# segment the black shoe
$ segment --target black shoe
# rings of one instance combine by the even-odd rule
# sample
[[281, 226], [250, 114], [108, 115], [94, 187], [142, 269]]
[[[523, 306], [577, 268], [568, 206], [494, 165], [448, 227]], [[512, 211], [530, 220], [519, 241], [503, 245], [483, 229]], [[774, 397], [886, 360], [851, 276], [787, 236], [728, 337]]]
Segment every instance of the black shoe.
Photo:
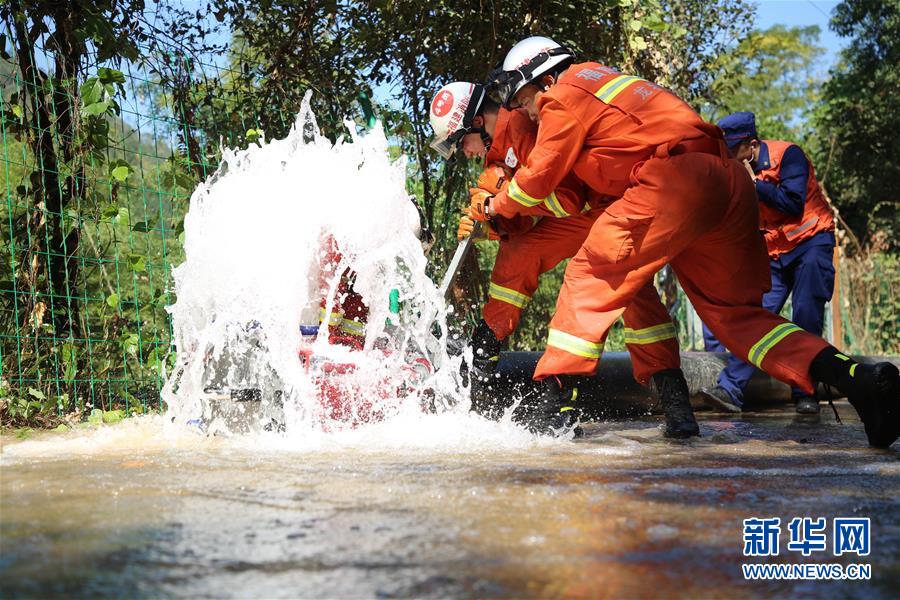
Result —
[[689, 401], [689, 390], [682, 370], [679, 368], [660, 371], [651, 377], [665, 414], [666, 424], [664, 435], [670, 438], [686, 438], [699, 435], [699, 428]]
[[560, 437], [572, 432], [575, 438], [583, 437], [583, 430], [579, 425], [580, 411], [575, 404], [578, 389], [563, 377], [559, 378], [550, 376], [540, 382], [540, 396], [535, 400], [529, 402], [529, 406], [524, 415], [524, 424], [533, 434]]
[[742, 413], [742, 407], [735, 402], [725, 389], [719, 386], [711, 388], [700, 388], [699, 393], [704, 400], [706, 405], [715, 410], [734, 413]]
[[896, 366], [888, 362], [882, 362], [874, 365], [858, 364], [849, 384], [847, 392], [848, 400], [858, 413], [864, 425], [868, 440], [870, 445], [877, 448], [888, 448], [900, 435], [900, 372]]
[[795, 407], [796, 413], [805, 415], [820, 414], [820, 409], [819, 403], [816, 398], [808, 396], [799, 396], [795, 398]]
[[492, 385], [497, 379], [497, 369], [502, 343], [496, 336], [484, 320], [480, 320], [474, 332], [471, 343], [473, 353], [472, 368], [469, 374], [471, 379], [471, 410], [487, 418], [496, 419], [502, 415], [502, 411], [497, 404], [492, 393]]

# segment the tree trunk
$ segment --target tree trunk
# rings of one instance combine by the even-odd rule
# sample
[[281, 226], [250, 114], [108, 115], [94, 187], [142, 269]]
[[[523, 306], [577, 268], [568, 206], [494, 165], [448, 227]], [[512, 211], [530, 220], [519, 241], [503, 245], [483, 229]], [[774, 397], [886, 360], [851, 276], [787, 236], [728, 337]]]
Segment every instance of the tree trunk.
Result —
[[[81, 228], [77, 223], [67, 236], [64, 231], [65, 213], [73, 197], [83, 196], [83, 187], [79, 182], [84, 176], [83, 161], [78, 159], [79, 152], [71, 97], [78, 92], [75, 81], [82, 54], [80, 45], [66, 25], [73, 17], [63, 3], [55, 16], [57, 32], [49, 38], [56, 47], [56, 72], [52, 80], [35, 65], [34, 33], [27, 30], [28, 14], [24, 12], [18, 0], [13, 0], [12, 7], [15, 49], [24, 84], [23, 91], [31, 107], [28, 142], [37, 162], [37, 169], [31, 178], [34, 191], [34, 212], [31, 239], [37, 241], [27, 259], [29, 266], [28, 292], [35, 293], [40, 273], [46, 264], [55, 337], [78, 336], [80, 331], [77, 294], [72, 293], [77, 277], [77, 251]], [[64, 163], [74, 172], [62, 182], [59, 170]], [[63, 156], [61, 160], [54, 141], [54, 133], [58, 137]], [[45, 85], [49, 80], [51, 89], [47, 91]]]

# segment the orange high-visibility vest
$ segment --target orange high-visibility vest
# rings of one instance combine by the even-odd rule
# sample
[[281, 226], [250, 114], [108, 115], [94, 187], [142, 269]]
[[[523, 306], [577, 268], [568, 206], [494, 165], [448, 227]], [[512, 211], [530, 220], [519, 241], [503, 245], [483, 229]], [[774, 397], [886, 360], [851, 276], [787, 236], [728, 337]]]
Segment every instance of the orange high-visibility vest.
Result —
[[[823, 231], [835, 231], [833, 213], [826, 201], [816, 177], [814, 168], [807, 157], [809, 169], [804, 207], [801, 215], [791, 215], [770, 206], [763, 202], [759, 203], [761, 223], [770, 257], [774, 258], [795, 248], [802, 242]], [[781, 182], [779, 175], [781, 162], [784, 154], [793, 144], [789, 142], [765, 140], [769, 153], [769, 167], [756, 173], [759, 179], [777, 185]]]

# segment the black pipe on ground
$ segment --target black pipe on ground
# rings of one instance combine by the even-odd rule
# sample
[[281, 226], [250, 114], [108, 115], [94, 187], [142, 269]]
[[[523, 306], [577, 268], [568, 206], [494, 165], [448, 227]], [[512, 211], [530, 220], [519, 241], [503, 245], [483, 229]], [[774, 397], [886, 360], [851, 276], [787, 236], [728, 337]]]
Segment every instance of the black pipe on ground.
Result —
[[[630, 355], [626, 352], [604, 353], [597, 372], [593, 377], [582, 377], [578, 384], [578, 400], [587, 419], [635, 416], [660, 411], [655, 397], [649, 389], [638, 384], [633, 378]], [[533, 396], [537, 389], [531, 378], [541, 353], [537, 352], [503, 352], [498, 367], [498, 376], [490, 395], [509, 405], [516, 398]], [[696, 409], [704, 406], [697, 394], [700, 388], [715, 386], [717, 377], [726, 362], [727, 353], [682, 352], [682, 366]], [[750, 382], [745, 393], [744, 401], [748, 410], [790, 402], [789, 386], [757, 370]], [[900, 357], [871, 357], [859, 356], [854, 358], [859, 362], [870, 363], [887, 360], [900, 365]], [[820, 385], [820, 398], [826, 398]]]

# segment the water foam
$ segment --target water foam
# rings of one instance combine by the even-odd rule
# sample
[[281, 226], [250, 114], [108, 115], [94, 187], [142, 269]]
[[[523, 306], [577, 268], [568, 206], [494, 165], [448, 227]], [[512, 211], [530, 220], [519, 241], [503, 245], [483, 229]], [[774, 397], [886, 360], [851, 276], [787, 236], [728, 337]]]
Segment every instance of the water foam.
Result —
[[51, 432], [36, 435], [34, 439], [4, 443], [0, 449], [0, 467], [42, 461], [70, 460], [84, 458], [116, 458], [153, 459], [171, 452], [185, 452], [194, 456], [205, 452], [224, 453], [236, 451], [262, 456], [266, 454], [288, 455], [347, 456], [396, 459], [414, 456], [422, 458], [449, 455], [479, 457], [496, 456], [498, 452], [526, 453], [531, 456], [534, 450], [568, 449], [573, 447], [567, 440], [534, 436], [505, 419], [500, 422], [490, 421], [460, 409], [437, 414], [424, 414], [412, 411], [361, 427], [326, 432], [319, 428], [311, 428], [298, 434], [293, 430], [283, 433], [260, 431], [228, 436], [206, 436], [194, 426], [177, 423], [162, 415], [136, 416], [115, 424], [95, 426], [61, 433]]
[[[185, 262], [174, 269], [176, 303], [170, 307], [178, 364], [162, 392], [172, 422], [197, 422], [213, 432], [235, 431], [235, 419], [216, 416], [216, 401], [235, 389], [260, 389], [262, 402], [240, 402], [238, 420], [256, 420], [251, 430], [277, 420], [289, 437], [320, 433], [323, 418], [315, 380], [297, 357], [303, 340], [298, 327], [319, 314], [321, 266], [327, 254], [325, 241], [330, 235], [343, 258], [328, 283], [329, 312], [342, 271], [350, 268], [355, 274], [354, 287], [370, 309], [364, 352], [351, 352], [330, 345], [321, 333], [312, 346], [313, 354], [356, 365], [353, 372], [340, 377], [340, 385], [380, 415], [422, 420], [423, 389], [434, 390], [435, 410], [466, 412], [469, 406], [458, 375], [461, 358], [447, 353], [446, 307], [434, 283], [425, 274], [426, 258], [411, 225], [416, 216], [405, 189], [406, 159], [390, 160], [388, 141], [380, 125], [361, 135], [347, 122], [349, 137], [334, 144], [319, 133], [307, 96], [291, 132], [283, 139], [252, 144], [245, 150], [224, 149], [221, 168], [193, 193], [185, 223]], [[426, 356], [436, 369], [414, 391], [398, 394], [404, 369], [414, 351]], [[392, 290], [399, 290], [402, 309], [400, 316], [390, 315], [388, 298]], [[381, 324], [390, 318], [401, 323], [387, 340]], [[325, 429], [343, 429], [340, 423], [331, 423]]]

